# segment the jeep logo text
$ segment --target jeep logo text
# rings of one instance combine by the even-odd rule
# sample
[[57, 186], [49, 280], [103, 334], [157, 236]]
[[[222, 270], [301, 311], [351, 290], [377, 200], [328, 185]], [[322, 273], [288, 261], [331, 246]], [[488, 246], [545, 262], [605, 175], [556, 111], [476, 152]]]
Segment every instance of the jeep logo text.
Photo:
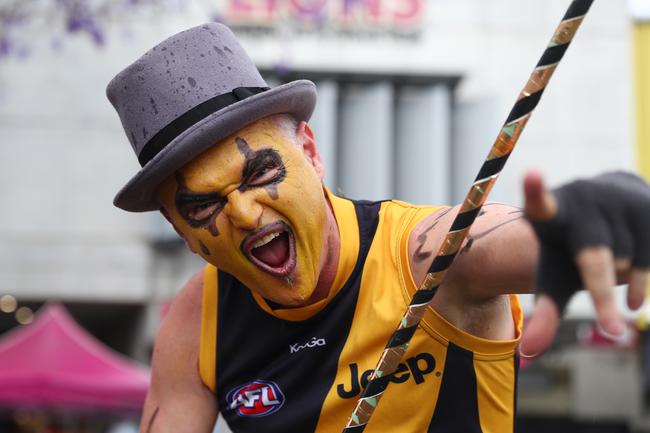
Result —
[[[389, 381], [397, 384], [406, 382], [411, 376], [417, 385], [425, 382], [425, 375], [434, 371], [436, 363], [434, 358], [431, 354], [424, 352], [410, 358], [406, 359], [405, 363], [400, 363], [397, 370], [389, 377]], [[362, 373], [360, 378], [358, 367], [356, 363], [349, 364], [350, 374], [350, 383], [346, 385], [342, 384], [337, 384], [337, 392], [340, 397], [347, 399], [357, 397], [367, 385], [373, 370], [367, 370]]]

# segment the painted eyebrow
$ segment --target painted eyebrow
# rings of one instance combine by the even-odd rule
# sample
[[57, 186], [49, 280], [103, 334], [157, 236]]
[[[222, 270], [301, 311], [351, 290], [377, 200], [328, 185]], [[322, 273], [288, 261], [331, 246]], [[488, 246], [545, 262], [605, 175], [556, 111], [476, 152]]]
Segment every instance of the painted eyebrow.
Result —
[[183, 192], [178, 194], [177, 193], [176, 201], [177, 205], [185, 205], [200, 202], [218, 200], [224, 199], [219, 194], [215, 193], [207, 193], [207, 194], [187, 192]]
[[255, 152], [255, 156], [254, 156], [246, 161], [242, 171], [242, 178], [245, 182], [254, 172], [262, 168], [266, 163], [271, 162], [278, 164], [283, 167], [282, 159], [275, 149], [266, 148]]
[[175, 176], [177, 184], [177, 188], [175, 196], [175, 203], [177, 207], [200, 202], [223, 199], [217, 192], [209, 193], [200, 193], [191, 191], [187, 186], [184, 177], [182, 173], [176, 171]]

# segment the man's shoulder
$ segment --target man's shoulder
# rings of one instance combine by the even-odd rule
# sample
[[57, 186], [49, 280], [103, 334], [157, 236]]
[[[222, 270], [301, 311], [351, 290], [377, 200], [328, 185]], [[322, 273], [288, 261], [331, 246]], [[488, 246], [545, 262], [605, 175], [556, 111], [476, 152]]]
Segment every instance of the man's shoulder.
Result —
[[179, 299], [182, 299], [182, 302], [188, 302], [197, 299], [200, 301], [203, 286], [205, 270], [200, 270], [191, 276], [185, 284], [181, 290], [178, 296]]
[[200, 319], [203, 285], [204, 272], [202, 269], [191, 276], [174, 299], [164, 321], [173, 323], [195, 322]]

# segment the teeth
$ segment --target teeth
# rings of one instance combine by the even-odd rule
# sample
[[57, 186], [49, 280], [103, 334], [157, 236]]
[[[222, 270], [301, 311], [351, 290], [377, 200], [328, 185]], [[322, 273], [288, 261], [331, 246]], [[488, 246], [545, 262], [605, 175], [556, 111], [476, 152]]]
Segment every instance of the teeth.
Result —
[[280, 233], [273, 233], [268, 235], [267, 235], [262, 238], [254, 243], [252, 247], [253, 249], [256, 248], [260, 247], [268, 243], [280, 235]]

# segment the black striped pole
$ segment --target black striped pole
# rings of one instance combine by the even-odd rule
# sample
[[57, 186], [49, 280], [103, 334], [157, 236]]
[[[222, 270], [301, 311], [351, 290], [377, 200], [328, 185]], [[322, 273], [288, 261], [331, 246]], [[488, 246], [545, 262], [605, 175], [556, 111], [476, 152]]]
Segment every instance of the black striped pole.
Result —
[[364, 430], [388, 385], [390, 377], [396, 370], [425, 311], [431, 302], [446, 273], [453, 261], [496, 180], [510, 155], [557, 66], [561, 60], [590, 7], [594, 0], [574, 0], [569, 7], [563, 19], [517, 100], [461, 206], [459, 212], [438, 251], [421, 286], [414, 295], [396, 330], [388, 341], [379, 361], [343, 432], [348, 433], [358, 433]]

